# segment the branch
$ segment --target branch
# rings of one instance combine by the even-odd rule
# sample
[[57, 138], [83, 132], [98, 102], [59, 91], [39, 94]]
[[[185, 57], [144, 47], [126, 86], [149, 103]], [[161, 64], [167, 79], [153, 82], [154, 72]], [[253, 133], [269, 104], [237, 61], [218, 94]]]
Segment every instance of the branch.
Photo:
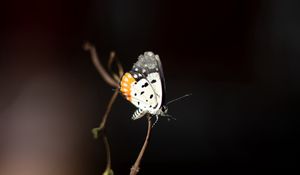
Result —
[[147, 115], [148, 125], [147, 134], [143, 145], [137, 158], [134, 164], [131, 169], [130, 174], [131, 175], [136, 175], [139, 171], [140, 168], [139, 167], [140, 163], [145, 151], [148, 144], [148, 142], [151, 132], [151, 118], [149, 114]]
[[[105, 81], [107, 83], [111, 86], [118, 89], [114, 92], [114, 93], [109, 102], [104, 115], [101, 122], [97, 128], [93, 128], [92, 131], [94, 138], [97, 139], [99, 135], [99, 132], [104, 130], [105, 128], [107, 119], [112, 108], [112, 106], [116, 99], [118, 95], [119, 81], [121, 77], [123, 74], [123, 70], [122, 65], [118, 61], [116, 62], [118, 69], [118, 75], [115, 73], [111, 71], [111, 75], [107, 73], [107, 72], [102, 65], [99, 59], [95, 48], [91, 43], [87, 42], [83, 45], [84, 50], [91, 52], [90, 53], [92, 62], [99, 73]], [[105, 147], [107, 160], [106, 168], [103, 174], [104, 175], [112, 175], [114, 174], [112, 169], [111, 168], [111, 159], [110, 146], [107, 137], [104, 132], [104, 134], [102, 135]], [[111, 66], [115, 58], [115, 53], [111, 52], [108, 64], [108, 69], [111, 70]]]
[[102, 65], [99, 59], [95, 48], [91, 43], [87, 42], [83, 45], [84, 50], [89, 51], [91, 56], [92, 61], [94, 65], [98, 71], [99, 73], [106, 82], [111, 86], [118, 88], [119, 86], [118, 82], [109, 75]]
[[104, 175], [112, 175], [114, 174], [112, 169], [111, 168], [111, 159], [110, 148], [108, 140], [105, 134], [103, 137], [103, 139], [104, 143], [106, 152], [107, 162], [106, 168], [103, 174]]
[[[115, 80], [115, 81], [119, 82], [121, 77], [123, 76], [124, 72], [122, 65], [118, 59], [116, 58], [116, 54], [113, 50], [110, 54], [109, 61], [108, 59], [108, 64], [107, 66], [112, 75]], [[112, 66], [112, 64], [115, 60], [116, 64], [116, 65], [118, 69], [118, 75], [114, 72], [113, 72], [111, 68]]]
[[104, 115], [101, 122], [100, 121], [99, 127], [93, 128], [92, 131], [93, 134], [95, 139], [97, 139], [100, 131], [101, 131], [105, 128], [107, 119], [112, 108], [112, 106], [117, 97], [119, 92], [116, 90], [110, 100], [107, 107]]

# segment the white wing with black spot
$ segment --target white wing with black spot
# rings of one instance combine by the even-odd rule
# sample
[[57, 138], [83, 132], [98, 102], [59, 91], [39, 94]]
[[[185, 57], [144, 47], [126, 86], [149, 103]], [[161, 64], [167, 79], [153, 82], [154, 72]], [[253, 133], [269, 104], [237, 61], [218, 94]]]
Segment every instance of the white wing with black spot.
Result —
[[165, 85], [163, 73], [161, 63], [159, 57], [151, 52], [145, 52], [144, 54], [139, 56], [137, 62], [133, 66], [130, 72], [125, 74], [122, 78], [121, 85], [121, 90], [123, 94], [126, 98], [128, 100], [134, 105], [138, 108], [133, 115], [132, 119], [137, 119], [143, 117], [147, 112], [153, 115], [157, 115], [159, 110], [164, 102]]
[[131, 86], [131, 97], [132, 97], [131, 101], [136, 107], [148, 112], [151, 114], [156, 114], [156, 113], [159, 109], [161, 105], [162, 99], [162, 90], [159, 75], [158, 73], [150, 73], [148, 77], [150, 76], [150, 79], [146, 78], [141, 79]]

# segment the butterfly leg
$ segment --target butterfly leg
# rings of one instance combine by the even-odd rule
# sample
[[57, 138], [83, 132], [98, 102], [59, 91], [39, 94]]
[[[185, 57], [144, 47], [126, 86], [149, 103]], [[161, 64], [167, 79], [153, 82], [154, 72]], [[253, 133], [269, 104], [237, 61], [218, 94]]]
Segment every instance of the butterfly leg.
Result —
[[156, 118], [153, 124], [152, 125], [152, 129], [154, 127], [158, 120], [158, 115], [155, 115]]

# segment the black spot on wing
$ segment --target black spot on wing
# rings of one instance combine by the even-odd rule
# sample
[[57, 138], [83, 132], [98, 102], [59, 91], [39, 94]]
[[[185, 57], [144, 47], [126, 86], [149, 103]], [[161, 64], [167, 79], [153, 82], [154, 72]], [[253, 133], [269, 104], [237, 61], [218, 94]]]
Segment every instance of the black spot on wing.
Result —
[[145, 84], [141, 86], [143, 88], [148, 86], [149, 85], [148, 82], [145, 82]]
[[140, 95], [144, 94], [144, 92], [143, 90], [140, 94]]
[[155, 79], [151, 81], [151, 84], [155, 83], [157, 81]]
[[153, 94], [151, 94], [150, 97], [151, 100], [153, 98]]

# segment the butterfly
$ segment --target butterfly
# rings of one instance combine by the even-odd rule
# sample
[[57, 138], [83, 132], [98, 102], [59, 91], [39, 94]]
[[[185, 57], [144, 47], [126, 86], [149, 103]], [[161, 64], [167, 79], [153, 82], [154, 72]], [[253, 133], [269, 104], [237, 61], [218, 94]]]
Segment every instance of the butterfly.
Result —
[[159, 56], [149, 51], [138, 57], [138, 61], [134, 64], [131, 70], [123, 75], [120, 82], [120, 90], [123, 96], [131, 103], [138, 108], [134, 113], [132, 117], [133, 120], [136, 120], [144, 116], [148, 113], [157, 118], [154, 124], [158, 121], [158, 116], [163, 116], [172, 117], [167, 114], [168, 109], [165, 102], [166, 88], [162, 65]]

